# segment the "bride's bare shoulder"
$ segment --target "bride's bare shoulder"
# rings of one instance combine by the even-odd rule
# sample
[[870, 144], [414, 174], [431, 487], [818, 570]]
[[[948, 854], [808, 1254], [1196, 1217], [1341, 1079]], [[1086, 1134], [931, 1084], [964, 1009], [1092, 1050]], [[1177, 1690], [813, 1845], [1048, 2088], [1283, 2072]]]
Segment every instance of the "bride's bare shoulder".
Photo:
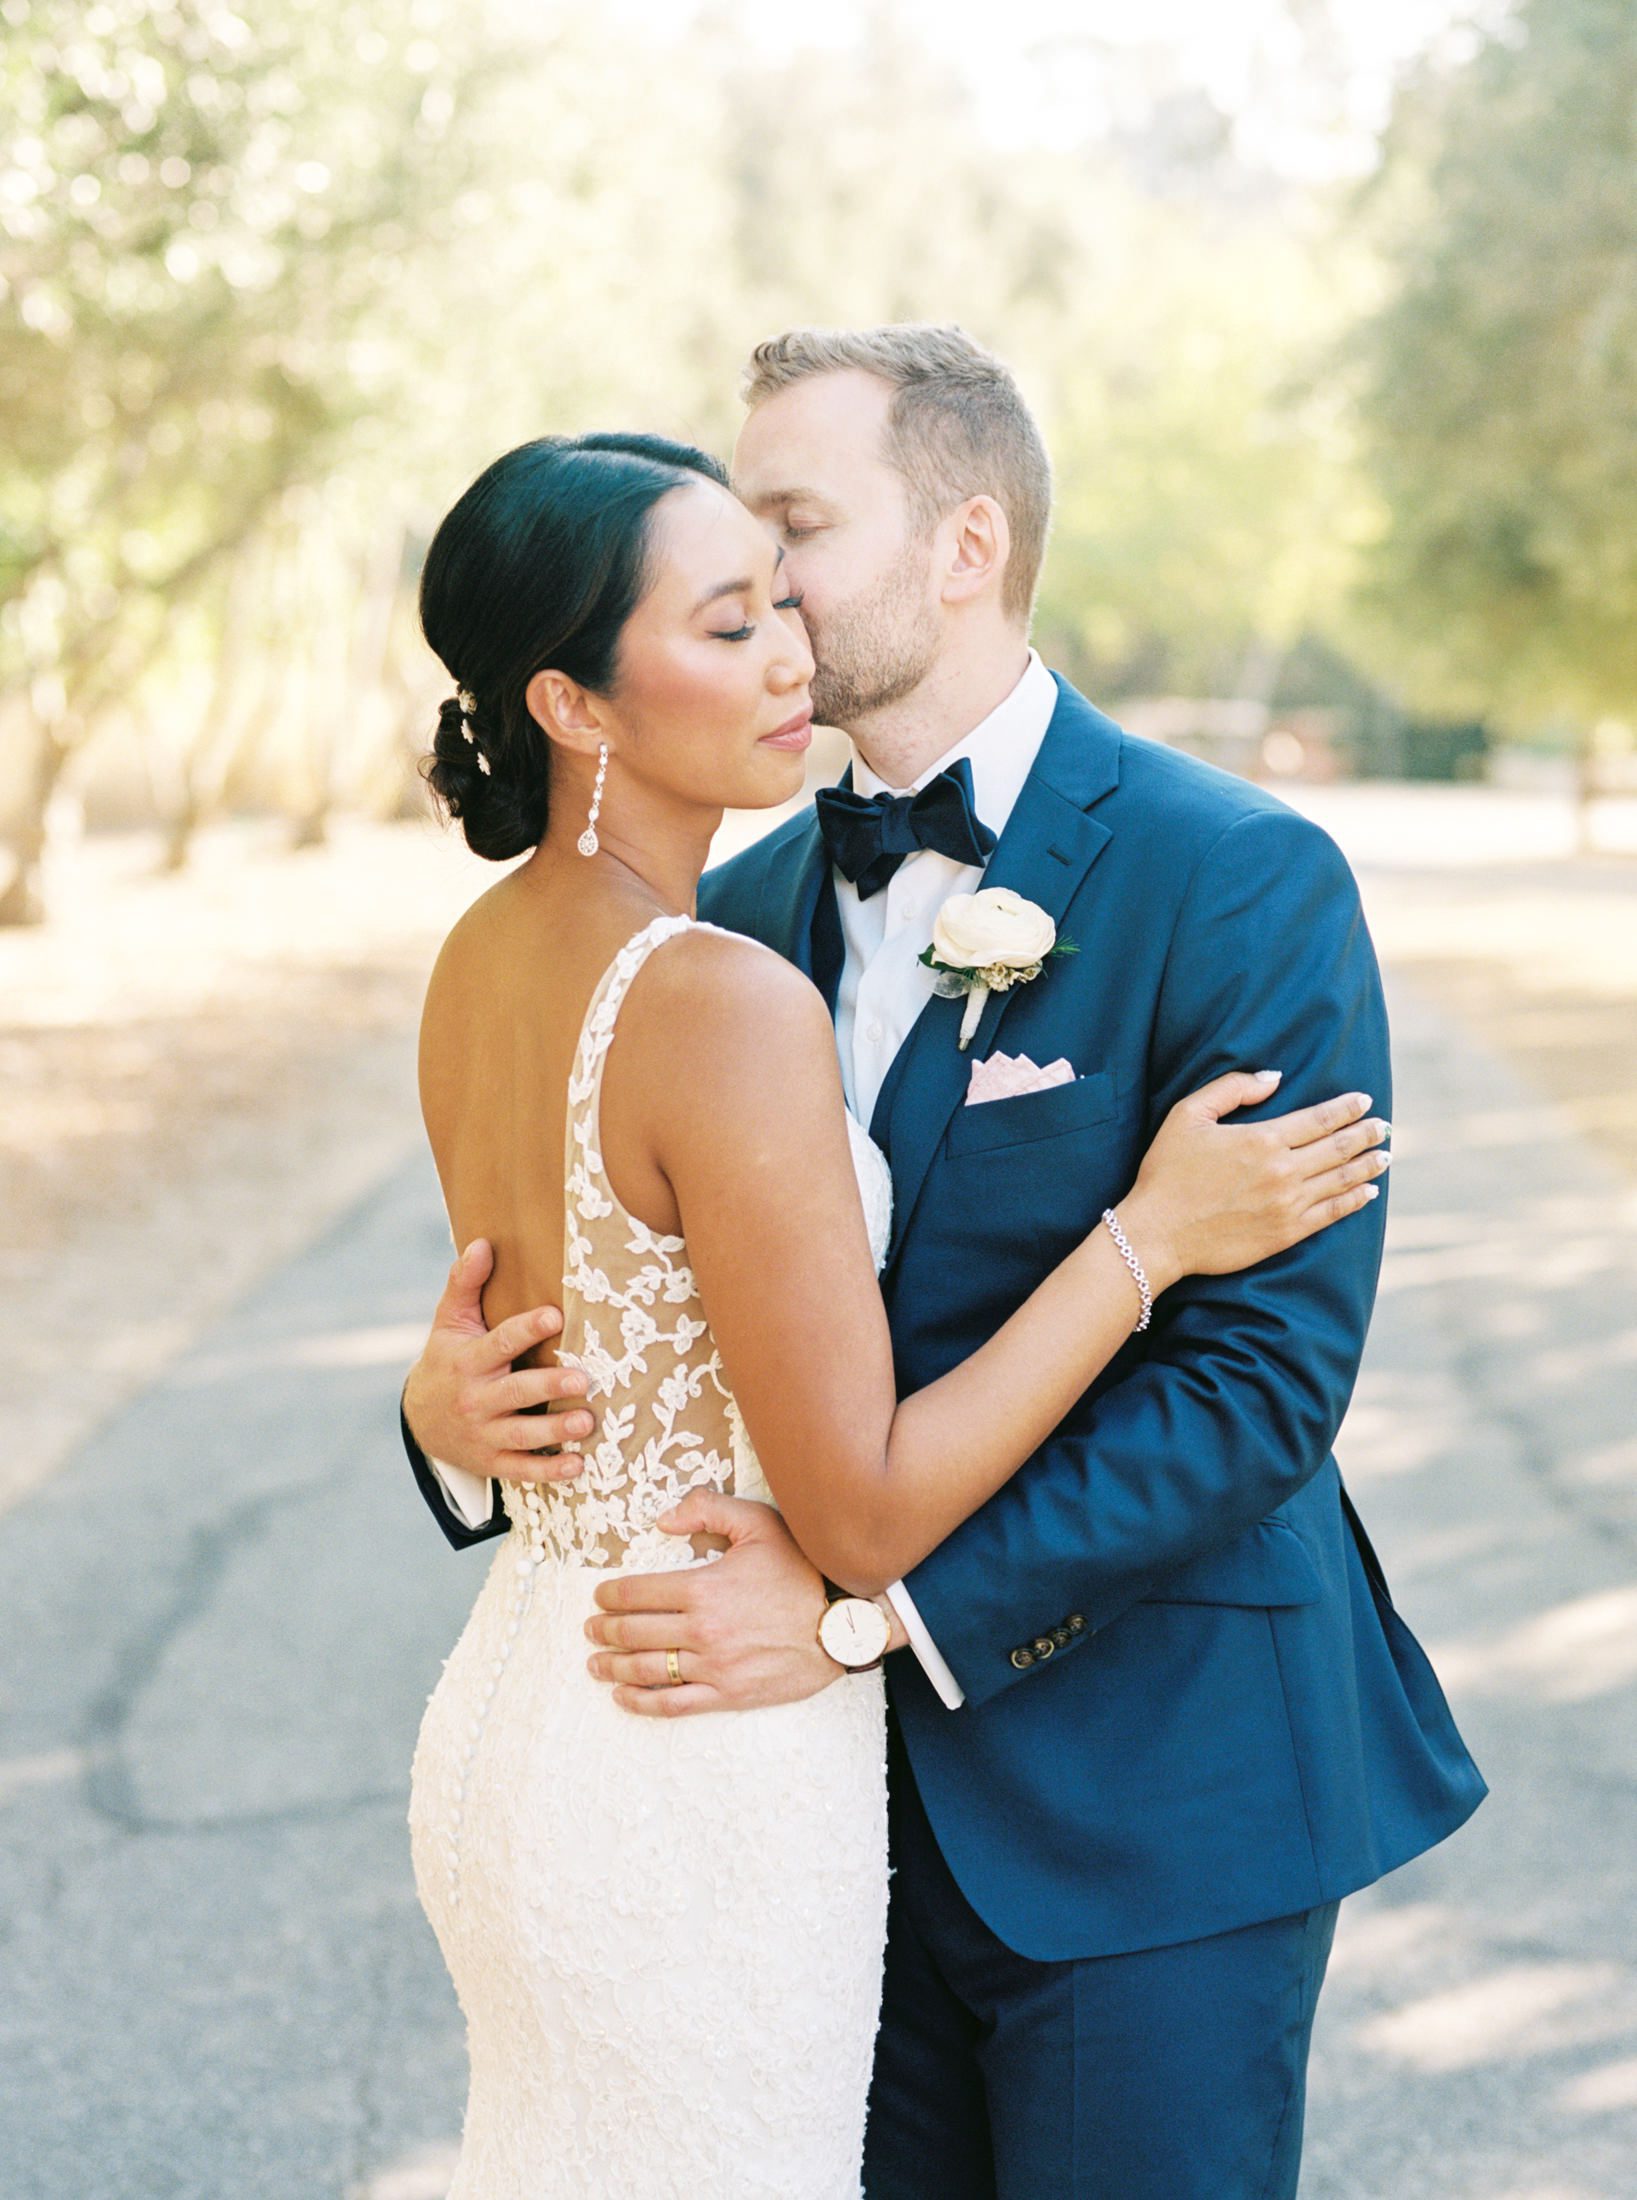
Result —
[[647, 1220], [671, 1200], [686, 1234], [709, 1243], [719, 1222], [765, 1190], [770, 1200], [799, 1176], [811, 1187], [839, 1188], [852, 1172], [844, 1103], [829, 1011], [815, 986], [777, 954], [744, 937], [689, 926], [647, 959], [625, 999], [601, 1097], [605, 1164], [616, 1183], [627, 1180], [626, 1204]]
[[528, 949], [527, 925], [519, 920], [524, 914], [511, 876], [500, 878], [477, 896], [453, 922], [438, 949], [429, 977], [429, 998], [453, 986], [505, 967]]
[[806, 976], [776, 952], [740, 934], [704, 925], [691, 925], [649, 960], [628, 1005], [641, 1042], [650, 1045], [685, 1077], [711, 1083], [740, 1072], [748, 1060], [763, 1063], [772, 1055], [793, 1067], [812, 1057], [834, 1063], [831, 1018], [820, 993]]

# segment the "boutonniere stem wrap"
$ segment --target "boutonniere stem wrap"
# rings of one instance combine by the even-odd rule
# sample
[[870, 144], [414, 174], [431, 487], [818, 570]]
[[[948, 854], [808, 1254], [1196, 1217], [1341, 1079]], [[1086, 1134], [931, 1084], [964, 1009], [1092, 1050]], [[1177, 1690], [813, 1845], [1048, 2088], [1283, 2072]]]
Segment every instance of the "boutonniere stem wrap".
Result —
[[1079, 951], [1072, 942], [1058, 938], [1053, 921], [1043, 908], [1007, 888], [995, 887], [949, 898], [943, 905], [934, 924], [932, 941], [918, 959], [935, 974], [935, 992], [941, 997], [967, 997], [957, 1041], [962, 1052], [969, 1047], [989, 995], [1038, 978], [1049, 959]]

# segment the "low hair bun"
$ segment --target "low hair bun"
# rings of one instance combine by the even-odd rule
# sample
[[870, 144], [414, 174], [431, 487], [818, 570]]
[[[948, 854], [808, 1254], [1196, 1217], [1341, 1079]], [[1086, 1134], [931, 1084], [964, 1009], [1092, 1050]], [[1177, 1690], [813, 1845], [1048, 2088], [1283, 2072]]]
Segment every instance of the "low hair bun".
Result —
[[538, 739], [528, 744], [537, 762], [537, 784], [526, 767], [498, 780], [477, 726], [476, 697], [470, 697], [470, 713], [459, 694], [441, 702], [431, 755], [423, 761], [422, 774], [449, 816], [459, 821], [472, 852], [489, 860], [506, 861], [536, 845], [544, 834], [546, 818], [545, 749]]

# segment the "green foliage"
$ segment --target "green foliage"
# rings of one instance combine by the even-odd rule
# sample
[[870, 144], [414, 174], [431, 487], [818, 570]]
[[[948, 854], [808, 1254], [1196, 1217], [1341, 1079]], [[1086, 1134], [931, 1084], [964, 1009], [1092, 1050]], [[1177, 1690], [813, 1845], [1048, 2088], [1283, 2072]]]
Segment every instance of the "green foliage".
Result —
[[1161, 687], [1185, 693], [1234, 694], [1259, 682], [1251, 661], [1262, 653], [1271, 665], [1304, 631], [1328, 622], [1346, 585], [1348, 544], [1356, 522], [1348, 437], [1333, 391], [1314, 372], [1349, 303], [1346, 256], [1320, 259], [1314, 213], [1286, 202], [1249, 212], [1146, 199], [1117, 175], [1102, 175], [1096, 191], [1097, 229], [1074, 257], [1084, 276], [1050, 354], [1045, 414], [1058, 472], [1057, 516], [1039, 611], [1043, 643], [1094, 688]]
[[[1015, 363], [1053, 447], [1059, 499], [1037, 630], [1052, 658], [1104, 696], [1144, 688], [1265, 697], [1288, 651], [1364, 635], [1374, 664], [1417, 705], [1531, 720], [1629, 711], [1637, 604], [1636, 198], [1637, 21], [1622, 0], [1531, 0], [1459, 70], [1427, 76], [1401, 104], [1368, 224], [1338, 225], [1333, 196], [1249, 168], [1228, 119], [1146, 47], [1139, 76], [1082, 40], [1039, 65], [1043, 114], [1071, 81], [1103, 123], [997, 145], [973, 89], [890, 4], [856, 48], [806, 46], [782, 63], [746, 34], [748, 0], [654, 21], [640, 44], [573, 0], [264, 0], [0, 0], [0, 663], [0, 726], [44, 729], [35, 823], [57, 769], [111, 711], [145, 732], [184, 820], [231, 791], [257, 744], [279, 753], [278, 794], [315, 829], [334, 790], [404, 773], [431, 696], [409, 602], [418, 546], [445, 505], [497, 450], [549, 428], [652, 426], [728, 450], [739, 369], [758, 338], [795, 322], [957, 319]], [[1368, 589], [1351, 593], [1362, 540]]]
[[1280, 385], [1331, 309], [1279, 204], [1223, 211], [1108, 152], [997, 150], [980, 128], [971, 91], [884, 13], [863, 49], [771, 63], [746, 45], [732, 10], [656, 53], [634, 52], [570, 10], [548, 12], [509, 48], [480, 5], [450, 13], [443, 0], [278, 0], [242, 18], [207, 0], [0, 0], [7, 30], [0, 86], [17, 124], [0, 173], [0, 398], [16, 428], [0, 467], [0, 662], [15, 678], [55, 661], [95, 701], [162, 648], [190, 589], [222, 602], [236, 545], [318, 526], [362, 568], [383, 531], [419, 530], [495, 450], [542, 429], [635, 422], [730, 444], [737, 373], [757, 338], [790, 322], [957, 318], [1015, 359], [1052, 436], [1063, 499], [1042, 630], [1088, 677], [1149, 663], [1176, 680], [1220, 678], [1265, 630], [1282, 638], [1316, 615], [1334, 575], [1310, 545], [1329, 517], [1335, 453]]
[[1392, 287], [1362, 341], [1365, 444], [1383, 508], [1362, 599], [1374, 656], [1414, 701], [1445, 711], [1483, 713], [1525, 729], [1549, 719], [1584, 722], [1637, 711], [1637, 50], [1637, 17], [1626, 0], [1526, 0], [1458, 71], [1421, 82], [1400, 107], [1384, 186]]
[[0, 161], [0, 399], [9, 430], [0, 460], [0, 662], [14, 678], [55, 666], [66, 708], [117, 639], [162, 622], [269, 513], [287, 486], [316, 470], [380, 396], [381, 361], [364, 332], [426, 248], [422, 222], [447, 185], [446, 149], [460, 88], [444, 57], [442, 0], [314, 7], [292, 0], [239, 15], [208, 0], [4, 0], [0, 104], [11, 122]]

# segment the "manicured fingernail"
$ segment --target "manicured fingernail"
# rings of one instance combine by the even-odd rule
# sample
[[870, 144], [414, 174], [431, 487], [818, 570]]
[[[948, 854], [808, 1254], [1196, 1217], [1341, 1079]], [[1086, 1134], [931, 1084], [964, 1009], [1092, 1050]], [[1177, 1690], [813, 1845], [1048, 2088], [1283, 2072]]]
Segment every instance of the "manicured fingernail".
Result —
[[1380, 1187], [1375, 1184], [1370, 1184], [1364, 1187], [1364, 1195], [1367, 1200], [1375, 1200], [1379, 1195]]
[[1361, 1112], [1368, 1110], [1372, 1103], [1372, 1096], [1366, 1093], [1355, 1093], [1352, 1097], [1354, 1106]]
[[577, 1413], [568, 1417], [567, 1431], [570, 1435], [579, 1437], [590, 1433], [592, 1428], [591, 1416], [584, 1413]]
[[560, 1326], [561, 1316], [558, 1310], [550, 1308], [541, 1310], [537, 1316], [537, 1325], [542, 1333], [551, 1333]]
[[1275, 1069], [1262, 1069], [1255, 1073], [1256, 1081], [1277, 1082], [1282, 1076], [1282, 1072]]

